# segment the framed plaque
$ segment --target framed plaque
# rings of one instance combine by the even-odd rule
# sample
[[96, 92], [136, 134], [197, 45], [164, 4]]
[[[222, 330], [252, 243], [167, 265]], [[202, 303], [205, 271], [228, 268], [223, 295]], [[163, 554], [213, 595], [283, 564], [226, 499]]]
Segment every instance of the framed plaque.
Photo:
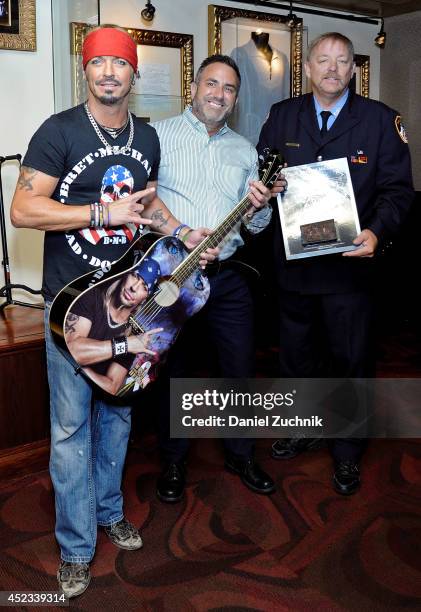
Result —
[[284, 169], [283, 172], [288, 182], [288, 190], [278, 195], [278, 207], [283, 235], [285, 251], [287, 260], [309, 257], [355, 250], [354, 240], [361, 230], [347, 159], [346, 158], [324, 161]]

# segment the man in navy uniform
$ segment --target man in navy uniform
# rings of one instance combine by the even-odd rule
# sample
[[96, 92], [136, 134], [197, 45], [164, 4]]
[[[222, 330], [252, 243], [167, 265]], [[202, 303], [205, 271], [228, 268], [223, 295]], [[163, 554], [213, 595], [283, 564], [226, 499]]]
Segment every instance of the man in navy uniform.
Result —
[[[257, 148], [260, 153], [276, 146], [283, 154], [288, 167], [347, 156], [362, 230], [353, 243], [359, 248], [346, 253], [286, 261], [279, 222], [275, 230], [274, 244], [280, 299], [280, 355], [281, 375], [287, 377], [371, 377], [375, 374], [371, 330], [373, 303], [371, 292], [373, 269], [373, 257], [380, 244], [395, 234], [399, 230], [413, 200], [413, 191], [409, 151], [405, 132], [398, 114], [382, 103], [361, 97], [348, 88], [355, 69], [353, 44], [348, 38], [338, 33], [325, 33], [310, 44], [304, 70], [312, 85], [312, 93], [279, 102], [272, 107], [268, 118], [263, 126]], [[354, 493], [360, 486], [359, 464], [365, 447], [363, 439], [330, 439], [328, 444], [334, 461], [333, 485], [336, 492], [346, 495]], [[272, 456], [277, 459], [287, 459], [319, 444], [319, 440], [304, 438], [277, 440], [273, 446]], [[328, 358], [320, 368], [321, 356]]]

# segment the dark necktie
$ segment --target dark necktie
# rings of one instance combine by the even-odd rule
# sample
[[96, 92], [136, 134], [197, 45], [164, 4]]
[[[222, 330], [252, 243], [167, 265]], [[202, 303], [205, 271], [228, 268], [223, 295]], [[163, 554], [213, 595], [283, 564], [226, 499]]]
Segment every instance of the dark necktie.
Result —
[[322, 119], [322, 125], [320, 129], [320, 135], [324, 137], [327, 132], [327, 125], [329, 117], [333, 114], [329, 111], [322, 111], [321, 110], [320, 115]]

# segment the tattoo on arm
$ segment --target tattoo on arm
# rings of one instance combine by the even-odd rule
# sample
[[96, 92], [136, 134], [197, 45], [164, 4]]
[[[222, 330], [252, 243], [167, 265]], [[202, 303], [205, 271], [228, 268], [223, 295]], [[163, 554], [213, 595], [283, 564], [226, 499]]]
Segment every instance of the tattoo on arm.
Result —
[[20, 174], [17, 185], [19, 189], [25, 189], [26, 191], [30, 191], [33, 189], [32, 182], [35, 177], [38, 173], [36, 170], [30, 167], [22, 166]]
[[155, 229], [160, 229], [165, 226], [168, 222], [171, 216], [171, 214], [166, 218], [164, 218], [163, 214], [162, 209], [158, 209], [152, 213], [151, 218], [155, 227]]
[[77, 323], [79, 320], [79, 316], [76, 315], [72, 313], [69, 313], [65, 321], [65, 334], [68, 334], [73, 333], [76, 331], [75, 327]]

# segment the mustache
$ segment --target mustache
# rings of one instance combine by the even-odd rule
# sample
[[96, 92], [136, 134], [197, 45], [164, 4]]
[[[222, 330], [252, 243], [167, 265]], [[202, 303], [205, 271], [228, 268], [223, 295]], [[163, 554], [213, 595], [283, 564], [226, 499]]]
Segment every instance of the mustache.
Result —
[[206, 98], [207, 102], [215, 102], [222, 105], [222, 106], [226, 106], [225, 105], [223, 98], [219, 98], [214, 96], [210, 97], [208, 97]]
[[96, 85], [103, 85], [108, 84], [121, 85], [121, 82], [117, 79], [113, 77], [106, 77], [108, 78], [103, 78], [96, 81], [95, 82]]

